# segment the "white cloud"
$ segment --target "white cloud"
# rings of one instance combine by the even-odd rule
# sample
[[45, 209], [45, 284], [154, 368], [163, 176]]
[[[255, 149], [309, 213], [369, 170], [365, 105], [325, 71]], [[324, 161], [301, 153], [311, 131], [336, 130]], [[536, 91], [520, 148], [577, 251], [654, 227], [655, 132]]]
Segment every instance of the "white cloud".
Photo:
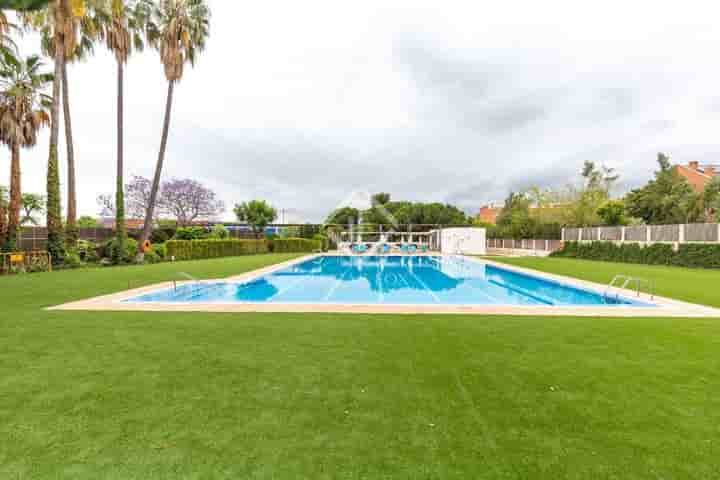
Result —
[[[501, 199], [509, 190], [537, 183], [565, 183], [586, 158], [618, 167], [627, 186], [639, 183], [654, 167], [655, 151], [668, 151], [676, 160], [718, 160], [717, 134], [720, 111], [716, 93], [720, 72], [715, 60], [720, 34], [714, 24], [720, 9], [711, 3], [693, 1], [670, 5], [646, 1], [589, 4], [580, 2], [374, 2], [244, 2], [212, 0], [212, 39], [194, 71], [190, 69], [177, 89], [165, 174], [197, 178], [217, 189], [227, 204], [260, 196], [293, 213], [293, 219], [319, 220], [352, 191], [390, 191], [397, 198], [456, 202], [471, 211], [487, 200]], [[81, 214], [96, 214], [95, 195], [113, 190], [115, 138], [115, 68], [113, 59], [100, 46], [95, 57], [70, 69]], [[149, 51], [132, 59], [126, 71], [126, 174], [152, 175], [160, 134], [166, 86], [156, 53]], [[35, 150], [23, 153], [24, 190], [44, 191], [47, 134]], [[7, 162], [0, 161], [0, 183], [7, 182]], [[25, 39], [26, 52], [37, 47], [35, 38]]]

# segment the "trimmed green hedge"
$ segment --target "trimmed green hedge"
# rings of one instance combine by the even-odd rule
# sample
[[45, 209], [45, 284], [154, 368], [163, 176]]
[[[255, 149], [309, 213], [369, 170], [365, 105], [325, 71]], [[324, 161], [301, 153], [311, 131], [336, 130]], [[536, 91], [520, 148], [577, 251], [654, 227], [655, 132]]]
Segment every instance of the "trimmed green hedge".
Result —
[[552, 254], [551, 256], [626, 263], [635, 263], [653, 265], [668, 265], [692, 268], [720, 268], [720, 244], [681, 244], [676, 252], [671, 244], [653, 244], [646, 246], [636, 243], [628, 243], [618, 244], [611, 242], [596, 241], [598, 242], [565, 242], [563, 249]]
[[323, 246], [323, 242], [319, 240], [314, 240], [302, 238], [276, 238], [271, 241], [271, 250], [276, 253], [308, 253], [319, 250], [322, 250]]
[[175, 257], [175, 260], [185, 260], [204, 259], [267, 253], [269, 252], [268, 243], [264, 240], [250, 240], [228, 239], [224, 240], [212, 239], [205, 240], [171, 240], [166, 243], [167, 257]]

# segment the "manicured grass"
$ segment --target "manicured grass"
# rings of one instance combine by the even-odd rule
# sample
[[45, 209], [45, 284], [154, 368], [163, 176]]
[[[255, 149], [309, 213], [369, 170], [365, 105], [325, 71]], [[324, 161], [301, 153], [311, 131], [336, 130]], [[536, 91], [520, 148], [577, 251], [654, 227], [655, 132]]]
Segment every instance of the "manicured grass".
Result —
[[211, 314], [52, 312], [41, 307], [119, 290], [173, 278], [180, 270], [201, 278], [235, 274], [290, 256], [262, 256], [149, 266], [66, 272], [0, 278], [0, 478], [120, 479], [183, 478], [454, 478], [573, 479], [719, 478], [720, 472], [720, 322], [700, 319], [626, 319], [266, 314]]
[[608, 284], [616, 274], [624, 274], [653, 280], [658, 295], [698, 304], [720, 307], [720, 270], [709, 270], [606, 262], [564, 258], [520, 257], [487, 257], [491, 260], [521, 267], [530, 268], [550, 273], [568, 276], [604, 284]]

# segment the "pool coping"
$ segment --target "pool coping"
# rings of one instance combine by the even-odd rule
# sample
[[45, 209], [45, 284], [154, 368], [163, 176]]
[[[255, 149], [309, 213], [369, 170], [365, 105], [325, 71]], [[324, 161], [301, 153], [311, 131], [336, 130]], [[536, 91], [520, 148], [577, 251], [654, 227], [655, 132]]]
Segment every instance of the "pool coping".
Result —
[[[720, 309], [680, 301], [663, 297], [642, 294], [638, 298], [635, 292], [627, 289], [613, 288], [612, 292], [625, 298], [653, 304], [649, 306], [555, 306], [545, 305], [528, 306], [518, 305], [469, 305], [465, 304], [449, 305], [427, 304], [334, 304], [266, 303], [137, 302], [133, 303], [124, 301], [146, 294], [184, 284], [196, 283], [192, 281], [170, 281], [50, 307], [47, 310], [80, 311], [176, 312], [257, 313], [351, 313], [374, 314], [460, 314], [538, 316], [617, 317], [697, 317], [720, 318]], [[497, 262], [484, 258], [469, 256], [459, 256], [466, 260], [552, 281], [574, 288], [578, 288], [602, 294], [606, 289], [606, 285]], [[308, 255], [233, 276], [219, 279], [199, 280], [198, 283], [214, 283], [219, 281], [236, 282], [246, 282], [321, 256], [339, 256], [332, 253]], [[433, 254], [437, 256], [459, 257], [455, 255]]]

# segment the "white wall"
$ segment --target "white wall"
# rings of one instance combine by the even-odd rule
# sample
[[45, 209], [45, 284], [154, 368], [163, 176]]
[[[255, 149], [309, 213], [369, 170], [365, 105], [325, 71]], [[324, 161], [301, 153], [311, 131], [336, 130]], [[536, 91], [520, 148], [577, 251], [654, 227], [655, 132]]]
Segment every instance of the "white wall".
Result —
[[449, 228], [442, 231], [441, 249], [442, 253], [451, 254], [486, 255], [486, 230], [483, 228]]

